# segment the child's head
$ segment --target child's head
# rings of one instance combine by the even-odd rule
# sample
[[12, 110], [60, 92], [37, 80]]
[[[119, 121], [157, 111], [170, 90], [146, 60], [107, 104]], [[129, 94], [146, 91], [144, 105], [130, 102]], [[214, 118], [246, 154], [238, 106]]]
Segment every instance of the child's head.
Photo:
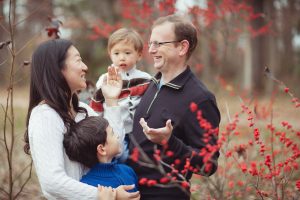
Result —
[[127, 71], [133, 68], [140, 59], [142, 55], [143, 47], [143, 41], [141, 37], [135, 30], [126, 28], [121, 28], [112, 33], [109, 38], [108, 43], [108, 52], [112, 61], [115, 66], [119, 66], [121, 70], [126, 71]]
[[70, 160], [76, 161], [81, 163], [88, 167], [91, 167], [98, 163], [101, 157], [105, 157], [109, 159], [114, 157], [120, 153], [121, 149], [119, 140], [117, 134], [114, 133], [107, 120], [102, 117], [98, 116], [91, 116], [71, 126], [68, 132], [64, 135], [64, 139], [63, 144], [65, 148], [66, 154], [69, 156]]

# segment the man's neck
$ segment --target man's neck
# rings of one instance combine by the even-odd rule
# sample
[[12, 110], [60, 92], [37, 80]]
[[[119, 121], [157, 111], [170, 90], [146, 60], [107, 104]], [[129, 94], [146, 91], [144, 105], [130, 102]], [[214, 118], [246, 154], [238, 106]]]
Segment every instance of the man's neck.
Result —
[[184, 64], [184, 67], [181, 67], [170, 70], [166, 72], [160, 72], [162, 73], [162, 77], [161, 78], [163, 79], [164, 83], [168, 83], [169, 82], [175, 78], [184, 71], [186, 70], [187, 66], [188, 65]]

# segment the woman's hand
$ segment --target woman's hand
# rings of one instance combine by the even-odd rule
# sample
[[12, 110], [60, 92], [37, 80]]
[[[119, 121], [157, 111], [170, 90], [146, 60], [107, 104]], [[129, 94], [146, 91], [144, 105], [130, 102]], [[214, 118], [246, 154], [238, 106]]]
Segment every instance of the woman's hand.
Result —
[[140, 199], [140, 195], [139, 191], [135, 192], [127, 192], [127, 190], [130, 190], [134, 188], [136, 186], [132, 185], [122, 185], [116, 188], [116, 190], [117, 195], [116, 196], [116, 200], [138, 200]]
[[118, 67], [109, 66], [108, 68], [108, 72], [105, 76], [103, 81], [102, 90], [105, 100], [107, 106], [114, 106], [118, 105], [117, 100], [118, 102], [118, 98], [121, 92], [122, 86], [122, 79], [120, 73], [119, 75], [119, 71]]
[[99, 200], [116, 200], [116, 194], [117, 196], [116, 190], [111, 187], [102, 186], [98, 185], [98, 192]]

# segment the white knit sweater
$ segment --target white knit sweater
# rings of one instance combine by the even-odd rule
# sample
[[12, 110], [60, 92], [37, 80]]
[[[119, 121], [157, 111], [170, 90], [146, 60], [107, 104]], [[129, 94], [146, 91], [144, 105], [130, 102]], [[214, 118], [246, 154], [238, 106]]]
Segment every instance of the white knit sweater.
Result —
[[[35, 107], [30, 115], [28, 131], [29, 135], [30, 151], [43, 194], [48, 199], [79, 199], [83, 200], [88, 199], [97, 199], [97, 188], [85, 184], [78, 181], [87, 170], [84, 166], [77, 162], [71, 161], [66, 154], [63, 145], [63, 135], [65, 132], [65, 127], [63, 121], [56, 111], [46, 104], [42, 104]], [[106, 119], [111, 123], [121, 125], [119, 107], [109, 107], [104, 114]], [[93, 116], [97, 115], [89, 106], [83, 103], [78, 104], [87, 109], [89, 116]], [[75, 118], [76, 123], [81, 120], [86, 116], [82, 113], [78, 113]]]
[[[132, 132], [133, 122], [133, 118], [136, 108], [141, 100], [141, 96], [127, 96], [127, 97], [120, 99], [119, 99], [118, 103], [121, 108], [121, 118], [124, 124], [125, 133], [127, 134]], [[121, 76], [123, 81], [124, 80], [129, 80], [138, 78], [151, 79], [151, 75], [147, 73], [137, 69], [138, 68], [134, 67], [133, 68], [125, 72], [124, 71], [120, 71]], [[96, 84], [96, 88], [99, 89], [102, 87], [104, 78], [107, 74], [108, 73], [105, 73], [100, 76]], [[106, 108], [104, 102], [104, 112]]]

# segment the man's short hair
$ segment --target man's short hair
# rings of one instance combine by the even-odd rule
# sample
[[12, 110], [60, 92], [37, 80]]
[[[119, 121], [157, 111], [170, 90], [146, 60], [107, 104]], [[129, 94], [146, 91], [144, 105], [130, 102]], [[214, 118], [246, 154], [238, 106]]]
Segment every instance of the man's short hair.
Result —
[[109, 54], [110, 52], [114, 45], [115, 45], [118, 43], [123, 41], [132, 43], [133, 44], [135, 49], [138, 53], [142, 53], [143, 49], [143, 42], [142, 38], [138, 32], [133, 29], [127, 28], [122, 28], [117, 30], [111, 34], [108, 40], [108, 50]]
[[155, 27], [159, 25], [161, 25], [167, 22], [173, 23], [174, 25], [175, 40], [179, 41], [186, 40], [189, 42], [189, 48], [187, 54], [187, 60], [188, 60], [195, 49], [197, 45], [198, 40], [197, 35], [197, 30], [195, 26], [192, 23], [182, 16], [173, 14], [174, 15], [170, 15], [158, 18], [153, 24], [151, 30]]
[[105, 145], [107, 137], [106, 129], [109, 124], [107, 120], [102, 117], [98, 116], [92, 116], [86, 118], [75, 124], [71, 125], [68, 132], [64, 134], [64, 139], [63, 143], [66, 153], [70, 159], [70, 160], [79, 162], [84, 165], [90, 168], [99, 162], [97, 156], [97, 145], [101, 144]]

